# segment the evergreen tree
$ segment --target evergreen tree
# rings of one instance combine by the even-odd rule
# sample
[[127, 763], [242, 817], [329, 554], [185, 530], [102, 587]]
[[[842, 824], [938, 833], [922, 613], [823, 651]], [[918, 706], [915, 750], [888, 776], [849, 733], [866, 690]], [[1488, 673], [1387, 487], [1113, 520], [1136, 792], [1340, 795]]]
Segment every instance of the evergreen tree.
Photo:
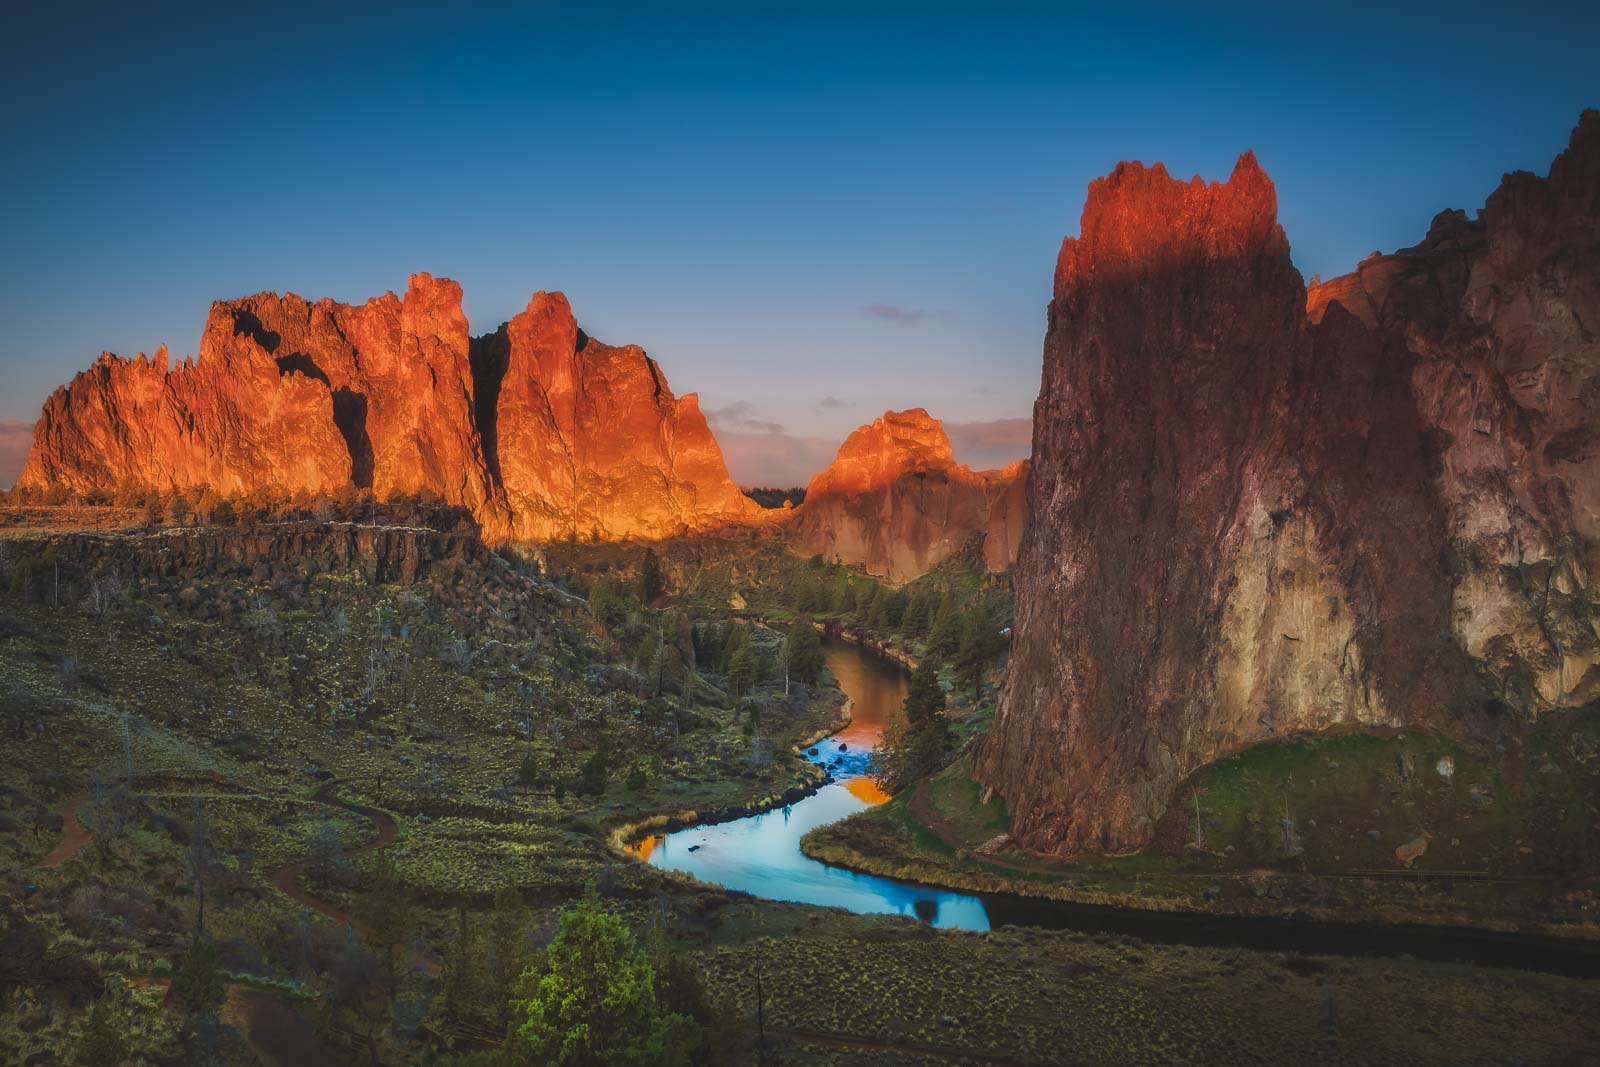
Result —
[[809, 685], [814, 684], [825, 663], [820, 636], [808, 617], [803, 616], [790, 626], [785, 645], [786, 666], [789, 679]]
[[915, 588], [907, 596], [900, 623], [901, 629], [907, 636], [916, 637], [923, 635], [926, 631], [928, 621], [926, 596], [921, 588]]
[[652, 548], [647, 547], [641, 562], [639, 584], [641, 603], [647, 607], [651, 604], [664, 592], [664, 580], [658, 557]]
[[956, 677], [963, 687], [970, 686], [975, 698], [981, 695], [982, 678], [991, 656], [988, 632], [993, 628], [985, 612], [980, 608], [965, 614], [963, 618], [959, 648], [955, 660]]
[[931, 656], [923, 659], [912, 675], [903, 716], [892, 721], [871, 761], [872, 773], [890, 793], [896, 792], [920, 778], [938, 769], [945, 762], [950, 741], [947, 723], [941, 713], [945, 702], [936, 661]]
[[577, 792], [586, 795], [599, 795], [605, 791], [610, 767], [610, 755], [609, 740], [605, 734], [601, 733], [595, 749], [582, 765]]
[[505, 1006], [513, 992], [516, 979], [526, 966], [529, 949], [527, 911], [517, 890], [507, 887], [497, 893], [489, 922], [487, 971], [493, 987], [491, 1002]]
[[730, 661], [728, 669], [729, 681], [735, 697], [747, 692], [754, 680], [756, 671], [756, 663], [752, 647], [747, 634], [744, 641], [737, 648]]
[[648, 956], [621, 919], [603, 908], [592, 885], [583, 900], [563, 910], [542, 966], [529, 968], [522, 976], [518, 998], [512, 1001], [514, 1016], [508, 1050], [514, 1062], [569, 1067], [603, 1067], [607, 1065], [688, 1064], [688, 1039], [695, 1025], [687, 1016], [664, 1012], [658, 1000], [656, 972]]
[[848, 612], [853, 606], [851, 598], [851, 586], [845, 574], [840, 574], [835, 579], [830, 592], [828, 610], [836, 614]]
[[863, 607], [863, 616], [866, 626], [870, 629], [876, 631], [883, 631], [887, 620], [886, 602], [889, 598], [885, 588], [873, 582], [872, 590]]
[[737, 623], [731, 623], [727, 625], [725, 639], [722, 646], [722, 653], [720, 661], [720, 668], [725, 672], [731, 669], [734, 658], [742, 648], [748, 648], [750, 644], [750, 633], [748, 628]]
[[227, 976], [221, 965], [220, 952], [209, 938], [196, 936], [171, 981], [170, 994], [183, 1013], [185, 1035], [192, 1035], [206, 1028], [224, 1003], [227, 993]]
[[126, 1022], [118, 1018], [118, 1013], [110, 1003], [110, 993], [95, 1000], [83, 1030], [76, 1044], [74, 1061], [84, 1067], [121, 1067], [129, 1061], [129, 1046], [126, 1035]]
[[395, 868], [388, 849], [379, 849], [376, 853], [368, 891], [363, 895], [362, 906], [376, 951], [384, 958], [392, 975], [401, 976], [408, 968], [408, 946], [417, 926], [417, 910], [410, 890]]
[[952, 591], [947, 588], [940, 599], [928, 631], [927, 643], [930, 654], [946, 657], [952, 654], [957, 648], [960, 637], [960, 625], [959, 616]]
[[904, 707], [907, 722], [914, 728], [924, 725], [941, 712], [945, 704], [945, 694], [939, 680], [939, 670], [937, 662], [931, 655], [923, 658], [912, 674]]

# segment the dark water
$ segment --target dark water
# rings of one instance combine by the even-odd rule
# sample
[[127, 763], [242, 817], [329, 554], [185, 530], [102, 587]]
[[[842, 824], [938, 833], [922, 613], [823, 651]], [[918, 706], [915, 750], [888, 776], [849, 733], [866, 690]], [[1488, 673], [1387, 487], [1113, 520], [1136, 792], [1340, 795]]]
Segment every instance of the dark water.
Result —
[[936, 926], [973, 930], [990, 929], [984, 902], [977, 897], [834, 868], [804, 856], [798, 844], [803, 834], [885, 801], [887, 797], [865, 774], [869, 752], [879, 743], [890, 716], [903, 705], [907, 676], [897, 665], [845, 643], [829, 640], [823, 646], [828, 667], [852, 703], [852, 724], [817, 745], [813, 761], [828, 766], [836, 780], [792, 806], [716, 825], [690, 828], [646, 840], [638, 850], [652, 865], [687, 873], [700, 880], [770, 899], [844, 908], [862, 914], [897, 914], [919, 918]]
[[828, 666], [854, 705], [850, 727], [818, 744], [814, 761], [829, 766], [837, 780], [793, 806], [713, 826], [694, 827], [644, 840], [636, 850], [653, 865], [688, 873], [700, 880], [770, 899], [839, 907], [863, 914], [900, 914], [943, 927], [971, 930], [1013, 925], [1128, 936], [1155, 942], [1320, 955], [1403, 956], [1600, 978], [1600, 946], [1551, 937], [1418, 925], [1383, 925], [1272, 918], [1155, 912], [994, 894], [957, 893], [834, 868], [803, 856], [798, 842], [805, 833], [888, 799], [864, 774], [868, 753], [880, 740], [890, 715], [904, 703], [907, 676], [899, 666], [847, 643], [830, 640], [823, 645]]

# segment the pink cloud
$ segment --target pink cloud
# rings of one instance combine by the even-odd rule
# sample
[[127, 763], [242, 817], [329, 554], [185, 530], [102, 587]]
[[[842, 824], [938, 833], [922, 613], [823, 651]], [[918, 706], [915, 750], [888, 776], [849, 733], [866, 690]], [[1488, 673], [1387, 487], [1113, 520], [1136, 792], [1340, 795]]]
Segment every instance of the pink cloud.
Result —
[[1031, 454], [1032, 440], [1031, 418], [1020, 417], [985, 421], [963, 422], [944, 422], [956, 459], [978, 470], [1002, 467], [1016, 460], [1028, 458]]
[[0, 419], [0, 488], [8, 488], [14, 484], [23, 467], [32, 442], [33, 424], [21, 420]]
[[840, 441], [818, 437], [803, 437], [781, 432], [750, 433], [717, 431], [716, 435], [734, 482], [743, 487], [805, 487], [814, 475], [830, 463], [838, 450]]

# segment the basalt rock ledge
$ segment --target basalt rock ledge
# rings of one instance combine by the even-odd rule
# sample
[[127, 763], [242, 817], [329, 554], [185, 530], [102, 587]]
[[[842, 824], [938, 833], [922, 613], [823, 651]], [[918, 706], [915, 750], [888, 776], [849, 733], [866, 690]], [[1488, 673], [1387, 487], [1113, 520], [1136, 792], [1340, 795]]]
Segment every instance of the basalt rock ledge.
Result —
[[1064, 241], [1057, 266], [1034, 431], [1010, 673], [975, 775], [1004, 794], [1021, 844], [1056, 853], [1139, 848], [1187, 775], [1228, 753], [1302, 730], [1423, 725], [1514, 758], [1527, 724], [1555, 710], [1593, 706], [1600, 697], [1600, 158], [1600, 113], [1587, 112], [1547, 177], [1509, 174], [1476, 218], [1444, 211], [1418, 246], [1366, 260], [1354, 274], [1306, 289], [1291, 263], [1271, 181], [1248, 153], [1225, 183], [1174, 180], [1161, 168], [1125, 163], [1090, 187], [1079, 236]]

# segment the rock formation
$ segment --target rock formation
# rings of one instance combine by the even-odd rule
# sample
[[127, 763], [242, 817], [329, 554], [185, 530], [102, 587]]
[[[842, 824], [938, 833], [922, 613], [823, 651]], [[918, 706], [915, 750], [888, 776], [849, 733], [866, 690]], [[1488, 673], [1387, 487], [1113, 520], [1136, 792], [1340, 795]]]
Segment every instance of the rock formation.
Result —
[[1367, 260], [1355, 274], [1306, 290], [1291, 264], [1271, 182], [1247, 153], [1224, 184], [1174, 181], [1159, 167], [1125, 164], [1090, 186], [1079, 238], [1064, 241], [1057, 269], [1038, 402], [1010, 674], [975, 773], [1005, 796], [1021, 844], [1054, 852], [1140, 847], [1185, 776], [1220, 756], [1297, 730], [1381, 724], [1431, 726], [1469, 742], [1517, 747], [1521, 730], [1538, 715], [1600, 698], [1600, 275], [1600, 113], [1588, 112], [1547, 178], [1510, 174], [1476, 219], [1445, 211], [1417, 247]]
[[391, 293], [356, 306], [267, 293], [212, 305], [197, 358], [170, 369], [165, 349], [129, 361], [107, 354], [51, 397], [43, 410], [19, 487], [43, 489], [59, 484], [78, 492], [132, 485], [170, 490], [208, 485], [224, 495], [266, 490], [326, 493], [349, 487], [371, 490], [379, 499], [423, 495], [469, 507], [490, 539], [540, 540], [565, 536], [658, 537], [760, 518], [760, 509], [735, 489], [693, 396], [674, 399], [657, 365], [638, 347], [610, 348], [582, 335], [563, 296], [537, 293], [526, 310], [493, 334], [471, 340], [458, 284], [418, 273], [402, 299]]
[[693, 394], [675, 399], [658, 365], [637, 346], [612, 348], [582, 334], [564, 295], [540, 292], [500, 331], [477, 342], [475, 365], [483, 391], [479, 411], [492, 404], [496, 416], [479, 421], [498, 428], [488, 453], [491, 472], [505, 490], [511, 520], [504, 533], [515, 540], [540, 541], [574, 534], [608, 540], [626, 536], [664, 537], [727, 524], [760, 521], [762, 510], [731, 483], [720, 449]]
[[1000, 571], [1013, 564], [1021, 537], [1027, 462], [1017, 462], [1001, 470], [977, 472], [955, 462], [943, 425], [920, 408], [889, 413], [849, 435], [830, 466], [814, 477], [787, 527], [788, 543], [797, 554], [862, 565], [870, 573], [900, 583], [923, 574], [975, 538], [981, 538], [987, 568]]

